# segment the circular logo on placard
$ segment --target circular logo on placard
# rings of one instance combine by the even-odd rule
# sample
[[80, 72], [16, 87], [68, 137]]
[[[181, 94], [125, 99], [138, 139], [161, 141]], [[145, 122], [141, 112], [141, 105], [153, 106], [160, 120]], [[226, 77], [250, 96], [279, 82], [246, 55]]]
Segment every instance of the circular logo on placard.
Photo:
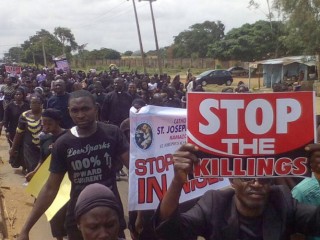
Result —
[[153, 136], [152, 129], [150, 125], [146, 123], [142, 123], [138, 125], [135, 132], [135, 141], [138, 147], [144, 150], [148, 149], [151, 145], [152, 144]]

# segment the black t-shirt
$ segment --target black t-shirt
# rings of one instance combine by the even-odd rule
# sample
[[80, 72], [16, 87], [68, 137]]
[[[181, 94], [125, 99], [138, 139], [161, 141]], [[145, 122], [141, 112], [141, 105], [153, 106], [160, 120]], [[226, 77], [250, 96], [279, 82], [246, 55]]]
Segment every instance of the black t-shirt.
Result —
[[250, 218], [249, 217], [245, 217], [239, 214], [239, 240], [263, 240], [262, 221], [262, 216]]
[[80, 138], [73, 135], [72, 129], [57, 139], [52, 150], [52, 159], [50, 167], [50, 171], [53, 173], [63, 173], [67, 172], [70, 180], [72, 184], [70, 198], [70, 202], [67, 217], [67, 224], [74, 225], [76, 224], [74, 218], [74, 208], [78, 196], [85, 186], [94, 183], [100, 183], [110, 188], [119, 200], [119, 204], [121, 202], [116, 183], [116, 166], [120, 155], [129, 150], [129, 147], [125, 137], [118, 127], [98, 122], [97, 131], [88, 137]]

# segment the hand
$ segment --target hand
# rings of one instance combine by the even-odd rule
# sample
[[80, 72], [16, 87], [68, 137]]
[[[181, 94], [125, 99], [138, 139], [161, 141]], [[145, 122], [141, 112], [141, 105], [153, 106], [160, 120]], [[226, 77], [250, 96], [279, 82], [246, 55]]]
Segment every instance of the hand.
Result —
[[187, 174], [192, 173], [194, 164], [197, 164], [199, 161], [196, 155], [194, 153], [198, 151], [198, 147], [192, 144], [187, 143], [187, 144], [182, 145], [173, 155], [174, 169], [175, 176], [174, 177], [175, 180], [182, 184], [186, 182], [187, 180]]

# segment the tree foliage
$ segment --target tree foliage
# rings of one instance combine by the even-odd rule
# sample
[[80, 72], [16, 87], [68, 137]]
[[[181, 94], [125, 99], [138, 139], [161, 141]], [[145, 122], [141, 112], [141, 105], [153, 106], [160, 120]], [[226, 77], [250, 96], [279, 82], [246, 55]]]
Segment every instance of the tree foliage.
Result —
[[229, 31], [226, 35], [222, 40], [210, 45], [209, 49], [208, 56], [224, 60], [234, 60], [251, 61], [280, 56], [285, 54], [286, 50], [283, 45], [282, 37], [286, 35], [285, 29], [284, 25], [280, 22], [272, 22], [272, 29], [270, 26], [270, 22], [266, 21], [258, 21], [253, 24], [245, 24], [239, 28], [235, 28]]
[[182, 58], [183, 57], [191, 57], [191, 55], [196, 55], [199, 57], [206, 57], [207, 55], [209, 45], [220, 40], [224, 37], [224, 33], [225, 27], [220, 21], [214, 22], [209, 21], [205, 21], [204, 23], [195, 24], [191, 26], [188, 30], [182, 32], [177, 36], [174, 37], [174, 48], [173, 53], [174, 57]]
[[320, 0], [274, 0], [273, 5], [282, 12], [287, 20], [287, 24], [290, 29], [287, 43], [289, 48], [294, 48], [295, 45], [292, 46], [290, 40], [294, 40], [297, 42], [303, 43], [304, 47], [304, 52], [308, 54], [314, 54], [320, 52]]
[[84, 49], [76, 55], [74, 56], [81, 58], [82, 61], [89, 60], [112, 60], [119, 59], [121, 58], [121, 54], [117, 51], [112, 49], [106, 48], [102, 48], [99, 50], [95, 49], [91, 51], [85, 50]]
[[54, 30], [54, 34], [57, 39], [59, 40], [62, 45], [62, 53], [65, 54], [66, 52], [65, 48], [67, 47], [71, 48], [71, 51], [77, 50], [78, 45], [75, 40], [75, 38], [73, 34], [70, 29], [62, 27], [56, 27]]
[[134, 51], [127, 50], [129, 51], [125, 51], [123, 54], [123, 56], [132, 56], [133, 52]]
[[23, 49], [20, 47], [13, 47], [9, 49], [8, 53], [5, 53], [4, 55], [4, 59], [9, 62], [20, 62], [23, 57]]
[[26, 40], [21, 46], [23, 50], [24, 54], [22, 61], [28, 63], [43, 64], [44, 62], [43, 55], [43, 51], [42, 44], [46, 53], [47, 62], [49, 62], [53, 60], [51, 59], [55, 56], [61, 55], [61, 51], [62, 47], [61, 43], [57, 40], [55, 36], [46, 30], [42, 29], [40, 31], [36, 32], [36, 34], [32, 36], [29, 37], [29, 40]]

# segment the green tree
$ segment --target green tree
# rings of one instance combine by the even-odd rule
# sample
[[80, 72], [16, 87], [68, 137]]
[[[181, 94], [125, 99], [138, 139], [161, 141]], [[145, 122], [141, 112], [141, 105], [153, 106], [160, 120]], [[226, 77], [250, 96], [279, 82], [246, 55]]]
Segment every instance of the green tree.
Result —
[[305, 53], [310, 54], [319, 54], [320, 52], [320, 0], [274, 0], [274, 7], [280, 9], [284, 15], [289, 28], [291, 29], [290, 34], [294, 36], [304, 43], [305, 47]]
[[6, 58], [11, 60], [12, 62], [16, 62], [20, 63], [22, 58], [23, 58], [24, 52], [23, 54], [23, 49], [20, 47], [13, 47], [11, 48], [10, 48], [8, 52], [5, 56]]
[[134, 51], [125, 51], [123, 54], [123, 56], [131, 56], [133, 52]]
[[45, 50], [47, 62], [52, 61], [52, 57], [60, 55], [61, 53], [62, 44], [57, 40], [55, 36], [46, 30], [42, 29], [39, 31], [35, 33], [37, 34], [34, 35], [29, 37], [29, 40], [24, 41], [24, 42], [21, 46], [23, 50], [23, 56], [22, 61], [26, 62], [27, 63], [42, 64], [44, 63], [43, 54], [43, 49]]
[[[319, 60], [320, 58], [320, 0], [274, 0], [273, 6], [281, 11], [283, 15], [290, 30], [287, 43], [289, 48], [293, 48], [297, 46], [291, 42], [290, 39], [294, 39], [296, 41], [293, 43], [303, 43], [304, 47], [304, 54], [314, 54], [318, 56]], [[318, 60], [318, 76], [320, 76], [320, 64]]]
[[69, 52], [77, 50], [78, 45], [75, 40], [75, 38], [73, 34], [70, 29], [62, 27], [56, 27], [54, 30], [54, 34], [59, 41], [61, 42], [62, 46], [62, 53], [65, 54], [66, 54], [66, 47], [69, 47]]
[[104, 59], [113, 60], [122, 58], [121, 57], [121, 56], [120, 52], [119, 52], [115, 50], [106, 48], [103, 48], [99, 51], [101, 51], [101, 55], [102, 54]]
[[199, 57], [206, 57], [208, 52], [208, 45], [212, 44], [220, 40], [224, 37], [224, 33], [225, 27], [223, 23], [219, 21], [216, 22], [206, 21], [204, 23], [192, 25], [189, 29], [180, 33], [174, 37], [174, 46], [173, 53], [174, 57], [182, 58], [183, 57], [190, 57], [195, 54]]
[[286, 35], [285, 29], [284, 25], [280, 22], [272, 22], [273, 28], [270, 28], [270, 22], [266, 21], [258, 21], [253, 24], [245, 24], [239, 28], [235, 28], [229, 31], [224, 38], [220, 41], [210, 45], [209, 47], [208, 56], [216, 58], [223, 60], [233, 60], [250, 61], [259, 60], [267, 58], [280, 56], [285, 54], [286, 50], [283, 45], [282, 41], [282, 37]]

